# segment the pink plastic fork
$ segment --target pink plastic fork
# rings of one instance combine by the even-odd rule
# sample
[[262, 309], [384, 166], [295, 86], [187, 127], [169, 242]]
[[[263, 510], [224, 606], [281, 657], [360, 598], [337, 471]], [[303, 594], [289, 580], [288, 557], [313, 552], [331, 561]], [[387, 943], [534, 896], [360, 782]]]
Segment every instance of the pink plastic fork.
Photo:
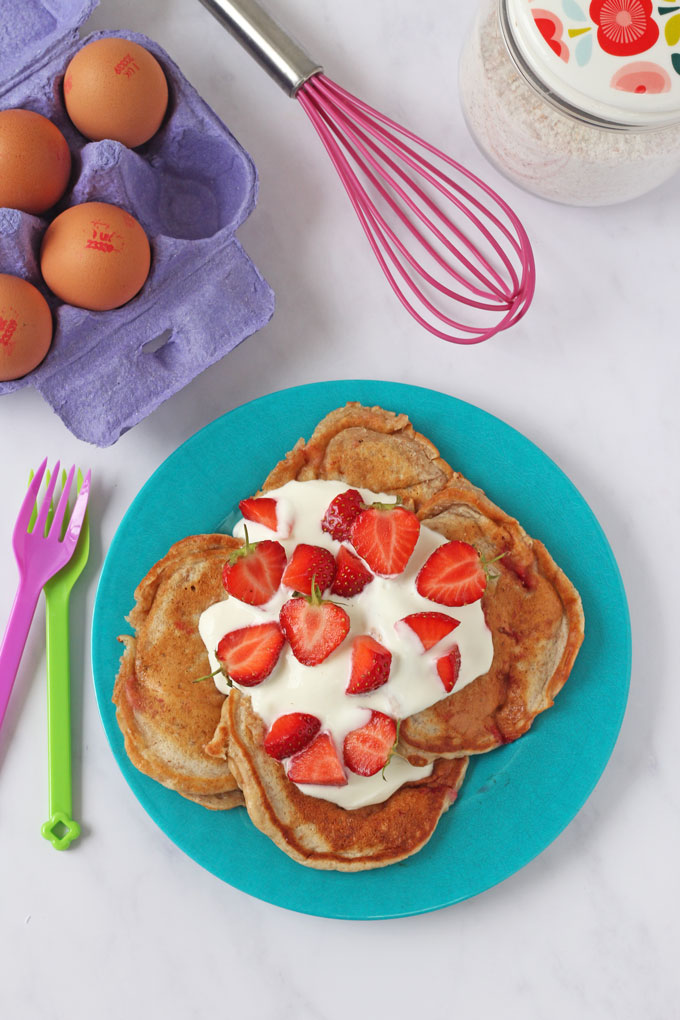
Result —
[[13, 548], [19, 571], [19, 583], [0, 650], [0, 723], [1, 727], [39, 596], [44, 584], [69, 561], [75, 549], [83, 522], [89, 496], [90, 472], [86, 476], [81, 487], [63, 539], [61, 537], [68, 498], [76, 468], [71, 467], [48, 532], [45, 532], [51, 501], [60, 471], [60, 463], [56, 464], [46, 488], [34, 527], [29, 531], [31, 516], [46, 468], [46, 458], [32, 479], [18, 515], [13, 534]]

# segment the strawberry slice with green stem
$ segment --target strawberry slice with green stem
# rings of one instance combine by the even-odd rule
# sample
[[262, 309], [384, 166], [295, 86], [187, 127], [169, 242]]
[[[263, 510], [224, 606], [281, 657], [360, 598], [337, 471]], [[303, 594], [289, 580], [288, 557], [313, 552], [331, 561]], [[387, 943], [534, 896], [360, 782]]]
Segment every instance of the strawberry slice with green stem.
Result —
[[331, 601], [323, 600], [318, 585], [313, 582], [311, 596], [295, 595], [282, 606], [279, 618], [282, 629], [291, 646], [294, 655], [302, 664], [314, 666], [322, 662], [344, 641], [350, 627], [350, 618], [343, 608]]
[[224, 566], [222, 578], [224, 587], [228, 594], [250, 605], [262, 605], [269, 601], [278, 590], [286, 564], [286, 554], [282, 545], [277, 541], [269, 540], [253, 543], [249, 541], [247, 529], [245, 527], [245, 543], [231, 552]]
[[347, 734], [343, 746], [343, 755], [345, 764], [349, 770], [358, 775], [366, 777], [373, 776], [385, 768], [389, 761], [397, 739], [397, 725], [394, 719], [380, 712], [373, 711], [367, 724]]
[[353, 547], [375, 573], [385, 576], [392, 576], [403, 572], [417, 543], [420, 530], [420, 523], [416, 515], [397, 502], [393, 504], [377, 503], [371, 504], [356, 517], [352, 525], [350, 536]]
[[418, 593], [436, 603], [452, 607], [458, 607], [470, 604], [480, 599], [487, 587], [487, 565], [473, 545], [454, 539], [438, 547], [423, 564], [416, 578], [416, 586]]
[[280, 627], [274, 620], [264, 623], [240, 628], [225, 634], [218, 644], [216, 654], [221, 670], [229, 680], [247, 687], [255, 686], [268, 677], [274, 668], [285, 643], [285, 639]]

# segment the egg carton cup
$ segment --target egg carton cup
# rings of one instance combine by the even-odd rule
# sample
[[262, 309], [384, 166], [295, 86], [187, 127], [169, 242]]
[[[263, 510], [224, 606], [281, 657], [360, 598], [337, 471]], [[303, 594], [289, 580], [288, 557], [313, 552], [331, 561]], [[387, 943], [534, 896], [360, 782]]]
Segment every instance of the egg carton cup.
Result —
[[[271, 319], [275, 295], [233, 234], [255, 207], [258, 177], [252, 160], [160, 46], [141, 34], [121, 32], [96, 32], [80, 40], [78, 30], [97, 3], [66, 0], [56, 6], [0, 0], [0, 109], [25, 108], [45, 115], [61, 129], [72, 153], [73, 165], [69, 190], [48, 218], [73, 205], [96, 200], [118, 205], [136, 217], [149, 237], [152, 255], [150, 276], [139, 294], [121, 308], [99, 313], [63, 304], [44, 285], [39, 268], [40, 244], [49, 220], [10, 209], [0, 209], [0, 272], [24, 277], [41, 289], [53, 312], [55, 327], [52, 345], [43, 363], [21, 379], [0, 383], [0, 395], [32, 384], [77, 437], [104, 448]], [[116, 35], [140, 43], [158, 59], [169, 83], [169, 107], [160, 130], [144, 145], [132, 151], [116, 141], [88, 142], [72, 125], [63, 106], [62, 85], [65, 69], [76, 51], [93, 39]]]

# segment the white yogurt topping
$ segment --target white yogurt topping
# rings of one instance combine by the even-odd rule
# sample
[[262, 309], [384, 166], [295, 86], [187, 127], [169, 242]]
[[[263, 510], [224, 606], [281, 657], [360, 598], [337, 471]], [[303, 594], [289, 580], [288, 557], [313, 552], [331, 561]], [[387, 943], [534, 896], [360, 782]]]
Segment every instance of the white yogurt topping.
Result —
[[[321, 664], [309, 667], [297, 661], [287, 643], [271, 675], [260, 685], [241, 689], [252, 698], [252, 706], [268, 728], [281, 715], [300, 711], [319, 717], [322, 730], [330, 731], [341, 759], [345, 735], [368, 723], [372, 709], [398, 719], [406, 718], [448, 696], [436, 670], [436, 660], [458, 645], [462, 659], [455, 693], [489, 670], [493, 656], [492, 638], [483, 616], [481, 601], [462, 607], [450, 608], [433, 603], [416, 592], [415, 581], [422, 564], [446, 538], [422, 526], [416, 547], [404, 572], [393, 578], [376, 577], [353, 599], [325, 595], [341, 604], [350, 617], [350, 632], [341, 645]], [[254, 522], [246, 522], [251, 542], [275, 538], [284, 546], [288, 559], [299, 542], [321, 546], [336, 554], [341, 545], [320, 528], [323, 516], [333, 498], [350, 487], [344, 482], [318, 481], [292, 482], [265, 494], [279, 501], [277, 509], [280, 532], [274, 535], [271, 530]], [[383, 776], [359, 777], [347, 770], [348, 783], [344, 788], [300, 783], [301, 791], [351, 809], [385, 800], [404, 783], [430, 775], [433, 765], [418, 769], [394, 754]], [[220, 667], [214, 652], [223, 636], [231, 630], [279, 618], [280, 607], [291, 597], [292, 590], [282, 585], [273, 598], [262, 607], [251, 606], [231, 597], [212, 605], [201, 616], [198, 629], [209, 653], [212, 670]], [[350, 676], [352, 640], [361, 634], [369, 634], [393, 653], [389, 681], [376, 690], [364, 695], [344, 694]], [[459, 620], [461, 624], [428, 652], [423, 652], [419, 639], [407, 624], [394, 625], [411, 613], [441, 611]], [[359, 489], [364, 502], [394, 502], [394, 497]], [[224, 694], [230, 693], [224, 676], [218, 673], [214, 682]], [[244, 537], [244, 523], [241, 519], [234, 528], [234, 536]]]

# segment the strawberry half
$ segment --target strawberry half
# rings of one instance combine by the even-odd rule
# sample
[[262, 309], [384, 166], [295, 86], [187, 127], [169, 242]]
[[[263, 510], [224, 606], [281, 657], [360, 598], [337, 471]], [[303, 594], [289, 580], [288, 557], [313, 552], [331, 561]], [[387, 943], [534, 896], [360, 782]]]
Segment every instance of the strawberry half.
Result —
[[279, 531], [278, 525], [277, 502], [274, 498], [267, 497], [243, 499], [239, 503], [239, 508], [244, 518], [250, 521], [262, 524], [271, 530], [275, 532]]
[[409, 615], [399, 622], [408, 625], [418, 637], [423, 647], [423, 651], [428, 651], [459, 626], [460, 621], [446, 614], [432, 611], [433, 612], [421, 612]]
[[452, 607], [467, 605], [480, 599], [486, 587], [487, 581], [485, 570], [479, 554], [473, 545], [455, 540], [442, 545], [434, 551], [419, 571], [416, 580], [416, 587], [419, 594], [437, 603]]
[[334, 498], [326, 510], [321, 523], [322, 530], [338, 541], [349, 540], [351, 527], [354, 520], [362, 510], [363, 505], [361, 496], [357, 489], [349, 489]]
[[338, 552], [336, 559], [336, 574], [331, 589], [331, 593], [343, 597], [352, 597], [358, 594], [373, 580], [373, 576], [364, 563], [343, 544]]
[[276, 759], [280, 760], [298, 753], [312, 741], [319, 731], [321, 724], [319, 719], [313, 715], [299, 712], [295, 712], [278, 717], [271, 726], [264, 739], [264, 747], [267, 754]]
[[318, 784], [336, 786], [342, 786], [347, 785], [347, 778], [331, 737], [326, 731], [318, 735], [309, 746], [291, 758], [288, 768], [287, 775], [290, 780], [297, 783]]
[[350, 679], [345, 694], [363, 694], [373, 691], [388, 681], [392, 657], [391, 652], [378, 642], [368, 635], [362, 635], [354, 639], [352, 647]]
[[286, 556], [284, 548], [279, 542], [268, 540], [257, 543], [249, 542], [246, 528], [245, 544], [230, 554], [224, 567], [222, 578], [224, 587], [228, 594], [250, 605], [261, 605], [269, 601], [278, 589], [286, 564]]
[[416, 515], [398, 504], [387, 504], [375, 503], [358, 515], [351, 527], [351, 542], [357, 552], [375, 573], [386, 576], [396, 575], [402, 572], [405, 568], [418, 540], [420, 524]]
[[382, 713], [373, 710], [368, 723], [361, 728], [351, 731], [345, 738], [343, 746], [344, 761], [348, 769], [358, 775], [367, 777], [374, 775], [386, 766], [396, 739], [397, 727], [393, 719]]
[[271, 621], [266, 623], [240, 628], [225, 634], [218, 645], [216, 654], [222, 670], [229, 679], [243, 686], [250, 687], [261, 683], [272, 671], [277, 662], [285, 641], [282, 631], [277, 622]]
[[445, 656], [438, 659], [436, 665], [437, 671], [446, 691], [451, 692], [458, 678], [461, 662], [461, 657], [459, 648], [456, 644], [450, 653]]
[[350, 620], [348, 614], [339, 606], [329, 601], [322, 600], [318, 585], [314, 582], [311, 596], [294, 597], [283, 605], [280, 612], [280, 620], [281, 626], [296, 658], [305, 665], [317, 665], [326, 659], [344, 640], [350, 628]]
[[333, 582], [336, 572], [336, 565], [334, 557], [330, 551], [322, 547], [302, 543], [296, 546], [285, 570], [282, 579], [284, 585], [307, 595], [311, 595], [312, 581], [315, 580], [321, 592], [327, 590]]

